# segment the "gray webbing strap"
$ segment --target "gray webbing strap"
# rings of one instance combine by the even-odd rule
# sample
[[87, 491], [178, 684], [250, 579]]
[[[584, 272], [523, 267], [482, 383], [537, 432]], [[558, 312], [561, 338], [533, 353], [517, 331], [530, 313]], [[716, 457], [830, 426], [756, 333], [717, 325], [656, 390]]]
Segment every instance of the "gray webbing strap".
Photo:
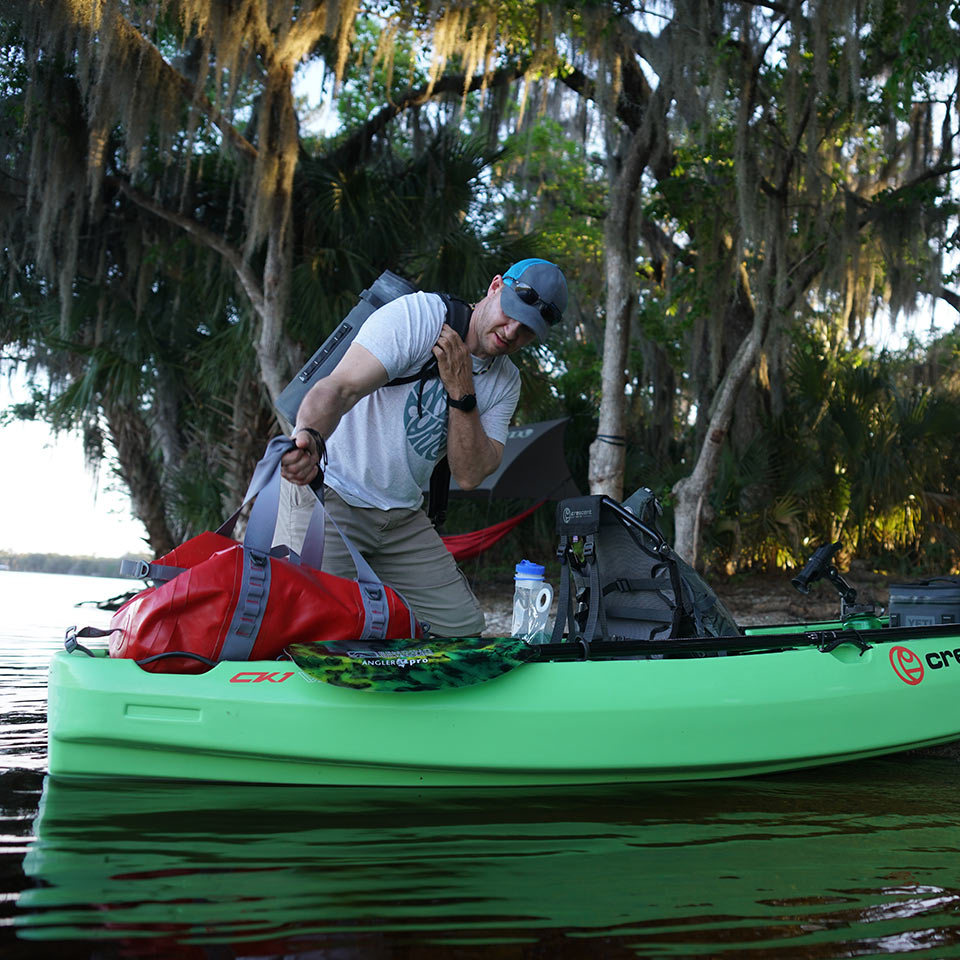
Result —
[[[386, 592], [383, 583], [349, 539], [343, 533], [318, 499], [311, 522], [312, 526], [318, 510], [322, 512], [322, 518], [320, 524], [320, 539], [322, 545], [323, 533], [323, 521], [328, 518], [349, 552], [356, 568], [360, 594], [364, 607], [364, 623], [362, 635], [359, 639], [385, 639], [389, 617], [389, 609]], [[301, 556], [306, 563], [307, 547], [306, 541]], [[415, 620], [411, 613], [411, 621]]]
[[243, 560], [240, 589], [235, 610], [218, 659], [240, 661], [249, 660], [263, 620], [269, 595], [271, 566], [269, 555], [245, 547], [241, 552]]
[[[270, 440], [263, 457], [257, 464], [242, 503], [235, 513], [222, 524], [215, 532], [226, 536], [230, 535], [244, 506], [256, 497], [258, 497], [247, 528], [248, 534], [261, 498], [257, 495], [267, 487], [275, 474], [279, 475], [279, 465], [282, 455], [296, 446], [291, 438], [280, 435]], [[268, 499], [275, 498], [273, 513], [271, 518], [268, 503], [264, 503], [259, 512], [260, 518], [255, 526], [252, 542], [256, 550], [262, 547], [264, 553], [269, 551], [279, 507], [279, 479], [275, 491], [268, 494]], [[264, 534], [259, 528], [271, 524], [268, 534]], [[249, 542], [245, 535], [244, 541], [245, 545]]]
[[[258, 465], [244, 501], [248, 502], [252, 497], [256, 497], [243, 538], [244, 547], [266, 555], [270, 552], [279, 511], [280, 491], [280, 456], [293, 447], [292, 441], [284, 437], [277, 437], [270, 441], [265, 455]], [[269, 475], [263, 473], [264, 466], [269, 466], [271, 471]]]
[[[226, 652], [228, 642], [235, 642], [239, 651], [246, 644], [251, 650], [262, 619], [269, 587], [269, 561], [258, 568], [256, 558], [265, 559], [270, 552], [279, 509], [280, 487], [280, 459], [285, 452], [293, 448], [293, 441], [285, 437], [275, 437], [268, 445], [266, 453], [258, 465], [246, 493], [244, 504], [256, 497], [244, 537], [244, 570], [240, 601], [224, 647]], [[331, 517], [331, 522], [344, 543], [356, 567], [361, 598], [364, 608], [364, 625], [361, 639], [385, 639], [390, 614], [386, 592], [380, 579]], [[322, 563], [326, 519], [328, 515], [318, 494], [300, 553], [300, 563], [319, 570]], [[244, 659], [229, 653], [224, 653], [228, 659]], [[415, 621], [411, 614], [412, 636]]]
[[120, 576], [159, 582], [167, 582], [173, 579], [186, 569], [174, 566], [149, 562], [139, 559], [122, 559], [120, 565]]
[[322, 491], [314, 491], [318, 501], [313, 508], [300, 551], [300, 562], [316, 570], [321, 570], [324, 553], [326, 511], [323, 504]]

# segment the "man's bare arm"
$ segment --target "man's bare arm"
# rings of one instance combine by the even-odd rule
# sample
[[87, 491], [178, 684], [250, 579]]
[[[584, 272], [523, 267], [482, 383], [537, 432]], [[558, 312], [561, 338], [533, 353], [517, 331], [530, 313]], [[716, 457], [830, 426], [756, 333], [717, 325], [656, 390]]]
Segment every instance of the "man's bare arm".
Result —
[[309, 428], [318, 432], [325, 438], [332, 434], [343, 415], [361, 399], [386, 383], [389, 378], [383, 364], [361, 344], [352, 343], [333, 371], [314, 385], [304, 397], [297, 414], [297, 421], [293, 434], [298, 449], [287, 452], [282, 459], [282, 477], [300, 486], [310, 482], [316, 477], [318, 457], [316, 440], [303, 428]]

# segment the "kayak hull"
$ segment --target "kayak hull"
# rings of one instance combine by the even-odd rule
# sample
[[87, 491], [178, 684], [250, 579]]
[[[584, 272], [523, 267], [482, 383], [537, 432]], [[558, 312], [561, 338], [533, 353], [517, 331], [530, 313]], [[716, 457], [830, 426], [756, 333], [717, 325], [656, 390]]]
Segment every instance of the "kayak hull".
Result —
[[454, 689], [402, 693], [357, 691], [311, 680], [288, 662], [222, 663], [202, 675], [153, 674], [142, 670], [132, 661], [59, 652], [51, 661], [48, 711], [50, 774], [65, 777], [128, 777], [231, 782], [379, 786], [523, 786], [710, 779], [774, 772], [879, 755], [960, 739], [960, 630], [958, 636], [876, 643], [864, 652], [848, 642], [827, 653], [813, 647], [684, 659], [527, 663], [492, 681]]

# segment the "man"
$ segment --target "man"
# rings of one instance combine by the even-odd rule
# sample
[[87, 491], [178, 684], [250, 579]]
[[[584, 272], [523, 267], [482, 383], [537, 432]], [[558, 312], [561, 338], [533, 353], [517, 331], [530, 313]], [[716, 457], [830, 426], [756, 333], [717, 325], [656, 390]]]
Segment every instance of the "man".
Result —
[[[445, 305], [437, 294], [417, 293], [390, 301], [367, 319], [335, 370], [314, 385], [301, 402], [293, 435], [297, 448], [282, 457], [282, 476], [295, 487], [284, 485], [281, 524], [288, 509], [286, 542], [294, 547], [302, 541], [314, 496], [307, 485], [317, 477], [320, 457], [318, 434], [325, 439], [329, 462], [324, 475], [324, 501], [331, 516], [383, 580], [398, 591], [436, 636], [477, 636], [485, 625], [480, 605], [422, 508], [423, 492], [437, 460], [446, 454], [453, 477], [462, 489], [472, 489], [499, 467], [509, 424], [519, 399], [519, 373], [508, 357], [548, 331], [561, 317], [568, 298], [565, 276], [557, 266], [543, 259], [526, 259], [493, 278], [483, 299], [474, 305], [465, 342], [445, 321]], [[325, 539], [323, 570], [341, 576], [354, 577], [353, 563], [334, 532]], [[390, 380], [419, 372], [432, 354], [437, 360], [439, 379], [382, 389]]]

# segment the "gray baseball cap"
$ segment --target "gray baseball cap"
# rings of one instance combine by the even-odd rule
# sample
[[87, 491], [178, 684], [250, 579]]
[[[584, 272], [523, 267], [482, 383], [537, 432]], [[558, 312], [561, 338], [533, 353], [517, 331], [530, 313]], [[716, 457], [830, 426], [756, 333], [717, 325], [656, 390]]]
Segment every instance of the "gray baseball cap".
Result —
[[545, 339], [551, 327], [560, 321], [568, 300], [568, 291], [566, 279], [559, 267], [548, 261], [537, 258], [529, 258], [513, 264], [503, 275], [504, 285], [501, 291], [501, 306], [505, 314], [532, 330], [540, 340]]

